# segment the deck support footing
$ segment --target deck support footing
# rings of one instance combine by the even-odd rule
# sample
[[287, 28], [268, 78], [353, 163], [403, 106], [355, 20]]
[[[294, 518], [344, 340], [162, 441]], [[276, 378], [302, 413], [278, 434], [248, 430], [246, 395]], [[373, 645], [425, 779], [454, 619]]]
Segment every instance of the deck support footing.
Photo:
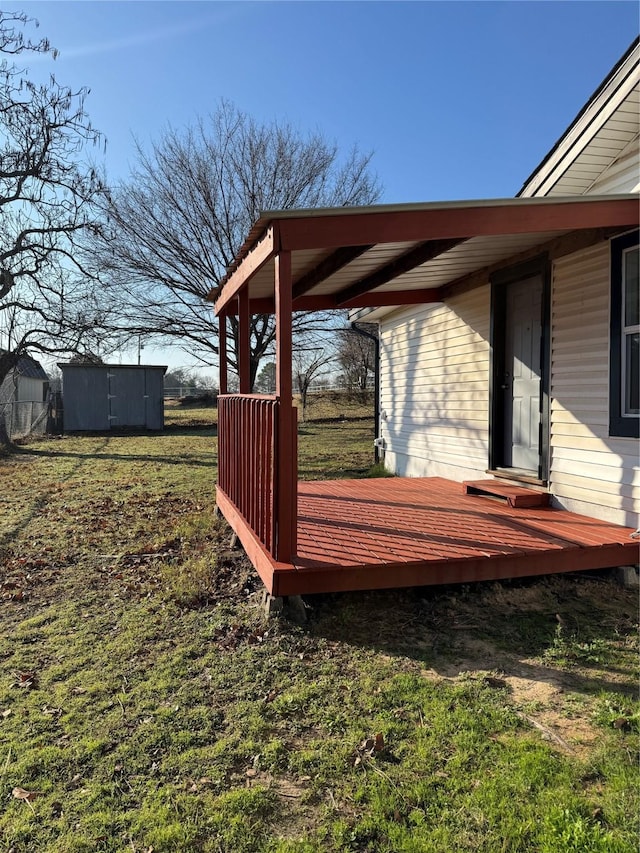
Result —
[[309, 607], [300, 595], [280, 596], [273, 596], [264, 589], [260, 600], [260, 604], [267, 618], [283, 617], [295, 624], [303, 626], [308, 622]]
[[263, 590], [261, 595], [260, 604], [267, 618], [272, 618], [282, 616], [284, 609], [284, 598], [282, 597], [273, 596], [265, 590]]
[[302, 626], [308, 622], [309, 614], [309, 607], [300, 595], [290, 595], [285, 597], [284, 616], [290, 621]]
[[623, 587], [633, 589], [638, 589], [640, 586], [640, 580], [636, 566], [630, 565], [618, 567], [613, 570], [616, 581]]

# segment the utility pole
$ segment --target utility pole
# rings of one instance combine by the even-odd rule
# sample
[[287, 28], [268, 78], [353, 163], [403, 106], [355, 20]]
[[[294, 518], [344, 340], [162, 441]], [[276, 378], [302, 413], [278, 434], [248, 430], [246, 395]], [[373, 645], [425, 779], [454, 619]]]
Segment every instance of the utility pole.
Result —
[[139, 335], [138, 338], [137, 362], [138, 366], [141, 364], [141, 352], [144, 348], [144, 347], [141, 342], [141, 335]]

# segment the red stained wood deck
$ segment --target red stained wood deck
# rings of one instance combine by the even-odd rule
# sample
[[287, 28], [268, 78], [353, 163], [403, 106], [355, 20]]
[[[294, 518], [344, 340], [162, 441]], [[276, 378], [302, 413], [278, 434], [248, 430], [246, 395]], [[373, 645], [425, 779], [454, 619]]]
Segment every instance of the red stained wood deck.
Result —
[[298, 554], [294, 564], [295, 580], [291, 573], [276, 575], [281, 594], [297, 583], [308, 592], [477, 581], [612, 566], [632, 562], [638, 559], [638, 543], [630, 538], [631, 530], [551, 508], [512, 508], [505, 502], [488, 497], [465, 495], [461, 484], [441, 479], [395, 479], [299, 483]]
[[463, 484], [439, 478], [387, 478], [383, 479], [300, 482], [298, 488], [297, 554], [290, 563], [277, 562], [270, 556], [221, 491], [217, 502], [233, 527], [268, 590], [275, 595], [303, 594], [493, 580], [618, 566], [638, 562], [639, 542], [629, 537], [633, 530], [550, 507], [514, 508], [504, 501], [490, 497], [465, 494]]

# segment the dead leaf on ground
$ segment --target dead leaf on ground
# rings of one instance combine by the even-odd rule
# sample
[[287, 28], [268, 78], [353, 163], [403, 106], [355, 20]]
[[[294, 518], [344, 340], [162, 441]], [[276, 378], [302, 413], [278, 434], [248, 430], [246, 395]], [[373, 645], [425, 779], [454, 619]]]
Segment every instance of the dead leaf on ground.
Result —
[[237, 648], [240, 643], [245, 642], [250, 645], [264, 642], [268, 635], [268, 631], [252, 631], [247, 626], [240, 624], [235, 624], [227, 628], [221, 628], [215, 633], [215, 638], [221, 648], [228, 650], [233, 650]]
[[5, 601], [23, 601], [25, 598], [24, 590], [15, 583], [3, 583], [0, 587], [3, 590], [1, 598]]
[[26, 689], [31, 689], [37, 687], [37, 673], [34, 671], [14, 671], [13, 675], [16, 680], [13, 686], [15, 686]]
[[357, 766], [361, 764], [364, 759], [373, 758], [376, 753], [381, 753], [385, 748], [385, 743], [383, 734], [379, 732], [372, 737], [367, 738], [361, 742], [352, 755], [352, 766]]
[[359, 750], [372, 756], [374, 753], [381, 752], [385, 746], [383, 733], [376, 733], [374, 737], [370, 737], [364, 740], [360, 745]]
[[30, 803], [36, 798], [40, 796], [40, 792], [29, 791], [21, 787], [14, 787], [12, 792], [13, 798], [20, 800]]

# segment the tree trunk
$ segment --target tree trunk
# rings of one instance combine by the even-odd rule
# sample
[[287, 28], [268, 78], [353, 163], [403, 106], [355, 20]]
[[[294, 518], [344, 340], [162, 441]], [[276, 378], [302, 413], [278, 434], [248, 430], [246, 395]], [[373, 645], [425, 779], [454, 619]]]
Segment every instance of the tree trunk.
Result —
[[[7, 351], [0, 351], [0, 388], [18, 363], [19, 357], [18, 353]], [[5, 406], [0, 404], [0, 446], [9, 446], [11, 442], [6, 426], [5, 411]], [[1, 399], [5, 395], [0, 395]]]

